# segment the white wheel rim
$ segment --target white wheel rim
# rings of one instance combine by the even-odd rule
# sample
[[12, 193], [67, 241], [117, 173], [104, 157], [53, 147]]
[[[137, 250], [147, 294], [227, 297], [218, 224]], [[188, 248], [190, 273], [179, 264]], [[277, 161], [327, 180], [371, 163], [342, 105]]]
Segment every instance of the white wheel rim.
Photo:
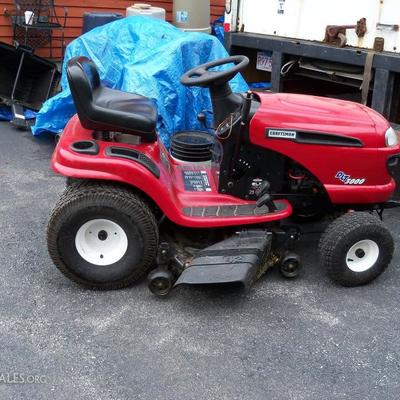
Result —
[[86, 261], [92, 264], [100, 266], [112, 265], [122, 259], [126, 252], [128, 247], [128, 238], [121, 226], [110, 220], [102, 219], [95, 219], [87, 222], [79, 228], [75, 237], [75, 246], [80, 256]]
[[349, 250], [346, 256], [346, 262], [347, 266], [351, 271], [356, 272], [363, 272], [373, 267], [378, 259], [379, 255], [379, 247], [375, 241], [371, 240], [361, 240], [353, 245]]

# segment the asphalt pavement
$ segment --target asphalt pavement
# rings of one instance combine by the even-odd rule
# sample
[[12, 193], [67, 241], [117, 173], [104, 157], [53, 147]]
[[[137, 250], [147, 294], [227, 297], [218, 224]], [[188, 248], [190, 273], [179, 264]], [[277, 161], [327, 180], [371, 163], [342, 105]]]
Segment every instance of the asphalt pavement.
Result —
[[45, 235], [49, 213], [65, 185], [65, 179], [56, 175], [49, 169], [49, 160], [55, 144], [51, 138], [36, 139], [29, 133], [16, 130], [4, 121], [0, 126], [0, 399], [111, 400], [219, 400], [386, 399], [398, 399], [400, 391], [400, 326], [399, 209], [386, 212], [386, 220], [395, 238], [397, 247], [393, 263], [381, 277], [367, 287], [343, 288], [332, 283], [318, 264], [317, 253], [318, 235], [304, 236], [299, 249], [305, 263], [302, 273], [296, 280], [286, 280], [275, 270], [268, 273], [247, 293], [206, 289], [180, 288], [163, 300], [153, 297], [143, 282], [129, 289], [107, 292], [89, 291], [69, 282], [53, 265], [47, 253]]

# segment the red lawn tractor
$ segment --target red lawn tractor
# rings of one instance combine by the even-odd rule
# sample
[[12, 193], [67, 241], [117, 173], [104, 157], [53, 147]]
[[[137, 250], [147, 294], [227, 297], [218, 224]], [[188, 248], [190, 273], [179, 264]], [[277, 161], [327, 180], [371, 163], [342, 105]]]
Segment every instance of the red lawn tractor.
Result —
[[[125, 287], [146, 276], [152, 293], [162, 296], [179, 284], [218, 284], [237, 283], [247, 287], [276, 264], [285, 277], [295, 277], [302, 262], [293, 249], [301, 231], [287, 220], [307, 220], [338, 215], [321, 237], [319, 249], [321, 262], [333, 280], [345, 286], [365, 285], [382, 273], [391, 261], [394, 246], [391, 234], [381, 221], [384, 210], [399, 205], [391, 198], [395, 191], [400, 157], [400, 138], [383, 117], [367, 107], [347, 101], [292, 94], [248, 92], [244, 95], [232, 93], [228, 81], [249, 64], [245, 56], [234, 56], [204, 64], [185, 73], [180, 80], [183, 85], [209, 88], [212, 100], [214, 121], [212, 132], [189, 131], [173, 133], [169, 150], [158, 138], [156, 129], [157, 111], [154, 101], [145, 97], [108, 88], [102, 85], [95, 64], [86, 57], [70, 59], [66, 70], [77, 113], [68, 123], [58, 143], [52, 159], [52, 170], [68, 178], [67, 187], [52, 213], [48, 228], [48, 248], [55, 265], [70, 279], [91, 288], [110, 289]], [[199, 120], [205, 122], [204, 113], [199, 113]]]

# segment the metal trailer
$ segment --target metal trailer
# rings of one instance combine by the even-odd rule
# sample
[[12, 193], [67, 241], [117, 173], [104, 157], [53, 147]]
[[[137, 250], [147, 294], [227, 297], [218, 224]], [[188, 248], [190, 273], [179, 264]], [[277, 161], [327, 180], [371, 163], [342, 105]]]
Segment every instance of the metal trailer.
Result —
[[[331, 73], [320, 76], [313, 71], [315, 79], [324, 79], [336, 84], [348, 84], [362, 91], [362, 102], [366, 103], [392, 121], [399, 122], [400, 112], [400, 97], [398, 88], [400, 81], [400, 33], [395, 21], [400, 20], [400, 10], [397, 3], [391, 0], [356, 0], [344, 9], [339, 5], [345, 0], [339, 0], [335, 3], [315, 0], [294, 0], [290, 2], [282, 0], [227, 0], [225, 19], [225, 45], [230, 54], [244, 53], [251, 56], [254, 65], [257, 63], [257, 52], [268, 52], [270, 56], [270, 77], [273, 91], [283, 91], [285, 79], [281, 73], [282, 67], [293, 60], [311, 60], [332, 64]], [[362, 71], [358, 75], [345, 73], [334, 69], [340, 65], [357, 67]], [[307, 72], [313, 70], [304, 61], [300, 69]], [[329, 8], [331, 4], [335, 4], [333, 8]], [[333, 12], [341, 9], [341, 13]], [[353, 25], [348, 23], [354, 21]]]

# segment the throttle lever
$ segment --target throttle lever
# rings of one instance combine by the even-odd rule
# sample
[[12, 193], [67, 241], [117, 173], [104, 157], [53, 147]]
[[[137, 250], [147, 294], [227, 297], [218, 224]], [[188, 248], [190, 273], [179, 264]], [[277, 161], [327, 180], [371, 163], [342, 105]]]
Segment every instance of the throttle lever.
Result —
[[270, 194], [268, 193], [265, 194], [257, 200], [256, 204], [258, 208], [260, 208], [265, 205], [268, 207], [269, 212], [275, 212], [277, 209]]
[[255, 191], [255, 194], [257, 197], [258, 198], [262, 197], [264, 194], [269, 193], [270, 189], [270, 184], [268, 181], [264, 180], [257, 188]]

